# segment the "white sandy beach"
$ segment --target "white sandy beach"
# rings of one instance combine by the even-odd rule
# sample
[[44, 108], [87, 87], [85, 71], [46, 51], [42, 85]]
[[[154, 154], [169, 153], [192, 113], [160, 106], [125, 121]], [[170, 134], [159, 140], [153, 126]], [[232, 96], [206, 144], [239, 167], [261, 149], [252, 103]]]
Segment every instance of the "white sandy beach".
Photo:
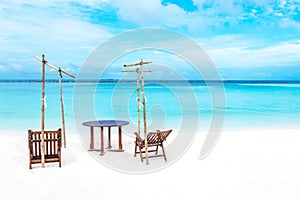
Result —
[[[136, 175], [120, 173], [103, 165], [89, 155], [82, 145], [77, 134], [69, 134], [67, 138], [67, 148], [62, 150], [62, 169], [56, 163], [48, 164], [43, 170], [38, 163], [31, 171], [28, 167], [28, 157], [27, 134], [15, 133], [1, 133], [0, 138], [0, 196], [0, 200], [21, 199], [25, 200], [42, 199], [66, 199], [128, 199], [132, 200], [139, 199], [197, 199], [260, 200], [285, 200], [300, 199], [300, 152], [299, 143], [300, 139], [299, 130], [284, 130], [273, 130], [242, 131], [225, 131], [213, 152], [203, 160], [198, 159], [200, 150], [205, 133], [199, 134], [191, 147], [185, 155], [171, 166], [155, 173]], [[110, 152], [104, 155], [112, 157], [126, 155], [126, 153]], [[139, 165], [148, 167], [140, 162], [139, 157], [131, 159]], [[163, 158], [150, 159], [150, 163], [161, 162]], [[166, 152], [168, 157], [173, 155], [167, 147]], [[131, 140], [122, 142], [130, 144]]]

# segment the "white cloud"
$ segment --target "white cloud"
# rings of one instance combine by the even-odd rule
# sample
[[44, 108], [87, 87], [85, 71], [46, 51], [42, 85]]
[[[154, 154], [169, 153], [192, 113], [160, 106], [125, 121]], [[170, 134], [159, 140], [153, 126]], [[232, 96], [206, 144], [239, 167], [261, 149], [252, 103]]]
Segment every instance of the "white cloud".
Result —
[[242, 24], [249, 21], [251, 25], [259, 24], [261, 27], [261, 29], [269, 29], [271, 24], [278, 24], [281, 18], [285, 17], [287, 19], [292, 20], [295, 15], [299, 14], [300, 10], [300, 1], [298, 0], [281, 1], [267, 0], [230, 0], [226, 1], [222, 0], [193, 0], [193, 3], [198, 7], [198, 11], [193, 13], [194, 16], [199, 16], [200, 19], [196, 20], [191, 20], [191, 26], [195, 26], [198, 21], [203, 20], [202, 24], [197, 24], [207, 27], [214, 26], [217, 28], [226, 25], [230, 24], [237, 28]]
[[[107, 28], [98, 24], [89, 23], [85, 15], [71, 5], [67, 4], [63, 5], [61, 1], [48, 1], [38, 2], [32, 1], [25, 5], [23, 1], [13, 1], [6, 4], [0, 4], [3, 10], [0, 13], [0, 40], [1, 44], [0, 49], [0, 59], [10, 63], [14, 63], [21, 64], [37, 71], [36, 62], [33, 58], [34, 55], [40, 55], [44, 53], [53, 59], [50, 59], [59, 65], [71, 62], [80, 65], [91, 51], [100, 43], [112, 36], [107, 30]], [[94, 1], [87, 1], [91, 3]], [[16, 70], [18, 68], [11, 68]]]
[[62, 3], [77, 3], [90, 6], [96, 6], [102, 3], [103, 2], [108, 2], [111, 0], [10, 0], [9, 2], [1, 3], [0, 1], [0, 8], [2, 7], [1, 4], [7, 6], [7, 4], [22, 5], [26, 4], [27, 5], [33, 5], [31, 6], [38, 5], [38, 6], [42, 5], [46, 6], [51, 5], [58, 5]]
[[[86, 20], [86, 17], [79, 11], [74, 10], [73, 6], [66, 7], [52, 10], [47, 6], [39, 7], [34, 6], [29, 8], [24, 5], [20, 5], [22, 6], [17, 7], [18, 15], [13, 12], [3, 13], [2, 19], [0, 23], [3, 30], [7, 37], [14, 39], [21, 39], [24, 37], [41, 38], [56, 39], [56, 38], [64, 40], [72, 40], [75, 42], [85, 41], [86, 40], [105, 39], [111, 36], [102, 25], [93, 24]], [[8, 8], [12, 10], [11, 6], [8, 5]], [[60, 6], [60, 4], [56, 4], [55, 6]]]
[[212, 50], [218, 48], [236, 48], [245, 49], [250, 47], [248, 46], [259, 46], [263, 44], [263, 42], [253, 39], [248, 38], [243, 35], [237, 34], [230, 34], [226, 35], [220, 35], [212, 37], [203, 38], [197, 39], [198, 43], [206, 50]]
[[281, 0], [279, 4], [280, 9], [281, 8], [284, 8], [285, 7], [287, 3], [286, 0]]
[[[213, 1], [209, 0], [194, 0], [194, 4], [198, 7], [198, 10], [191, 12], [186, 11], [174, 4], [163, 5], [160, 0], [129, 0], [125, 1], [113, 0], [112, 3], [116, 8], [119, 19], [127, 22], [134, 23], [139, 26], [160, 26], [179, 29], [188, 27], [191, 31], [198, 30], [205, 30], [208, 26], [221, 27], [225, 23], [237, 23], [237, 20], [243, 16], [243, 9], [240, 3], [234, 0], [222, 1], [224, 0], [217, 0]], [[203, 5], [209, 5], [208, 8], [203, 9]]]
[[300, 22], [298, 22], [294, 20], [288, 18], [284, 18], [280, 21], [279, 25], [284, 28], [290, 28], [288, 27], [294, 28], [300, 31]]
[[13, 70], [17, 70], [18, 71], [22, 70], [22, 66], [19, 64], [11, 64], [10, 66]]
[[[221, 47], [207, 51], [209, 56], [211, 57], [217, 67], [222, 68], [226, 68], [265, 67], [275, 67], [296, 66], [300, 66], [300, 41], [290, 41], [275, 45], [262, 48], [254, 48], [256, 49], [250, 48], [248, 49], [236, 47], [229, 47], [223, 48]], [[248, 45], [251, 47], [251, 44]]]
[[129, 21], [137, 24], [143, 26], [165, 26], [172, 27], [181, 26], [186, 23], [185, 18], [186, 20], [186, 12], [178, 6], [173, 4], [169, 4], [165, 6], [162, 4], [160, 0], [142, 0], [144, 1], [136, 0], [132, 0], [122, 1], [116, 0], [112, 2], [116, 7], [118, 11], [117, 12], [119, 18], [125, 21]]
[[211, 15], [215, 15], [215, 17], [219, 14], [225, 14], [230, 17], [237, 16], [241, 16], [243, 11], [242, 8], [241, 3], [240, 1], [232, 0], [226, 0], [228, 1], [220, 0], [193, 0], [194, 5], [195, 5], [198, 7], [199, 11], [200, 14]]

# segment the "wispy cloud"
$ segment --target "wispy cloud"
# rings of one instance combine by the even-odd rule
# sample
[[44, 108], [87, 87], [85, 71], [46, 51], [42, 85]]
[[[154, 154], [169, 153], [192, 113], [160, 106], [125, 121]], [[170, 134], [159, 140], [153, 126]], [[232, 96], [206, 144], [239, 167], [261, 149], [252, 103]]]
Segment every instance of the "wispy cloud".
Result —
[[0, 71], [4, 71], [5, 70], [5, 66], [1, 64], [0, 65]]
[[120, 20], [129, 21], [137, 24], [141, 26], [160, 26], [175, 27], [182, 26], [186, 24], [186, 12], [182, 9], [176, 5], [172, 4], [163, 5], [160, 0], [145, 0], [141, 1], [133, 0], [122, 1], [114, 0], [113, 3], [117, 10], [117, 13]]
[[297, 29], [299, 32], [300, 30], [300, 22], [298, 22], [294, 20], [288, 18], [284, 18], [280, 21], [279, 25], [284, 28], [289, 28], [289, 27]]
[[294, 41], [289, 41], [278, 44], [271, 46], [257, 48], [253, 48], [250, 44], [249, 48], [245, 48], [246, 46], [244, 45], [240, 47], [236, 46], [232, 47], [228, 47], [222, 48], [223, 47], [216, 48], [212, 50], [208, 50], [208, 53], [214, 61], [216, 65], [220, 68], [240, 68], [263, 67], [283, 67], [287, 66], [289, 67], [293, 66], [295, 67], [300, 66], [300, 43], [298, 39]]
[[[1, 51], [1, 60], [5, 60], [5, 62], [26, 67], [34, 65], [33, 55], [44, 53], [52, 56], [53, 61], [59, 64], [64, 64], [68, 62], [73, 62], [79, 65], [87, 56], [90, 51], [101, 42], [111, 36], [106, 27], [101, 26], [100, 24], [96, 25], [89, 22], [87, 18], [74, 6], [67, 1], [63, 2], [57, 1], [32, 1], [27, 4], [20, 1], [12, 1], [0, 6], [1, 10], [0, 14], [2, 19], [0, 22], [1, 42], [0, 53]], [[4, 69], [11, 70], [8, 64]], [[95, 3], [92, 1], [88, 1], [89, 4]], [[19, 59], [23, 57], [27, 57], [27, 59]]]

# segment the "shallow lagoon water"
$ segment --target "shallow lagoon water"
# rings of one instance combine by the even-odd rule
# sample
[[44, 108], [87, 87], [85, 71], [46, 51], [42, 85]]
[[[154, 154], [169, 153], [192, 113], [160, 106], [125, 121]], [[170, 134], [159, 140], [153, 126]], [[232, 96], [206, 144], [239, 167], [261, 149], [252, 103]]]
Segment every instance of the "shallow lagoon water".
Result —
[[[219, 108], [213, 108], [211, 104], [211, 97], [206, 85], [202, 83], [193, 83], [189, 84], [175, 83], [165, 83], [147, 83], [145, 88], [147, 111], [147, 124], [158, 124], [163, 127], [177, 129], [183, 117], [191, 118], [199, 117], [200, 128], [205, 129], [209, 127], [212, 113], [217, 109], [225, 109], [226, 114], [225, 118], [224, 129], [228, 129], [279, 128], [300, 128], [300, 84], [269, 84], [265, 83], [261, 84], [250, 84], [232, 83], [224, 84], [226, 102], [225, 107]], [[16, 130], [39, 129], [41, 122], [41, 82], [0, 82], [0, 130]], [[131, 122], [131, 128], [135, 129], [137, 122], [137, 113], [136, 90], [135, 83], [98, 83], [97, 87], [94, 94], [95, 100], [94, 109], [97, 119], [107, 119], [120, 118]], [[45, 110], [45, 128], [52, 129], [61, 126], [61, 117], [59, 95], [59, 86], [57, 82], [46, 82], [46, 94], [47, 107]], [[63, 85], [63, 91], [65, 111], [65, 116], [67, 128], [75, 128], [73, 117], [77, 110], [73, 110], [73, 94], [74, 82], [65, 82]], [[191, 95], [190, 90], [195, 96], [198, 106], [189, 106], [188, 102]], [[90, 83], [81, 83], [80, 87], [86, 88], [91, 87]], [[85, 96], [84, 91], [82, 96]], [[183, 97], [187, 99], [182, 100]]]

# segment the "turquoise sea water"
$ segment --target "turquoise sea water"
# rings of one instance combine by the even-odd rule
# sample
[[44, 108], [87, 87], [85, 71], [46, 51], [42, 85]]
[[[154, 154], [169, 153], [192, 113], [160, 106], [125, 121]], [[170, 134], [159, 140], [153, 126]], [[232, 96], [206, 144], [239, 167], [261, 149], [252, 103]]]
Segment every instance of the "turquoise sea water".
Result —
[[[206, 129], [209, 125], [214, 109], [222, 109], [226, 111], [224, 129], [229, 129], [276, 128], [300, 128], [300, 84], [278, 84], [262, 83], [248, 84], [247, 83], [226, 83], [224, 86], [226, 103], [224, 107], [212, 107], [211, 97], [206, 85], [202, 83], [180, 84], [182, 83], [147, 83], [145, 92], [147, 103], [147, 118], [149, 126], [157, 124], [167, 127], [176, 128], [182, 119], [182, 117], [189, 118], [199, 117], [200, 128]], [[41, 82], [0, 82], [0, 134], [6, 130], [18, 130], [26, 132], [29, 129], [40, 129], [41, 119]], [[132, 129], [135, 129], [137, 118], [137, 109], [135, 83], [99, 83], [94, 91], [94, 95], [95, 101], [93, 110], [97, 119], [111, 119], [116, 118], [130, 121]], [[55, 82], [46, 82], [46, 96], [47, 108], [45, 109], [46, 123], [45, 125], [46, 129], [55, 129], [61, 126], [61, 119], [59, 95], [59, 85]], [[74, 114], [77, 111], [73, 109], [73, 95], [74, 83], [70, 82], [64, 82], [63, 88], [66, 126], [70, 129], [74, 128]], [[84, 91], [94, 84], [89, 83], [80, 83], [75, 87], [80, 87], [82, 92], [82, 100], [87, 95]], [[197, 100], [197, 107], [192, 104], [193, 97]], [[83, 100], [82, 107], [86, 106]], [[220, 87], [217, 85], [211, 87]]]

